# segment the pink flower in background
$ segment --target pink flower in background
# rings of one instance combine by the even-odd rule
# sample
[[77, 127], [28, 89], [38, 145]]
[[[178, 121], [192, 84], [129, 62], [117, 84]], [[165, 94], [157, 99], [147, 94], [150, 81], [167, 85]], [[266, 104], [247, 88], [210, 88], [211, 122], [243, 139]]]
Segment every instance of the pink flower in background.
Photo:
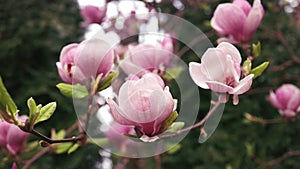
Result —
[[18, 169], [17, 164], [14, 162], [11, 168], [12, 169]]
[[295, 86], [291, 84], [284, 84], [279, 88], [275, 91], [275, 93], [272, 91], [271, 91], [269, 96], [269, 100], [273, 106], [279, 110], [280, 115], [281, 115], [286, 118], [295, 118], [300, 111], [300, 89]]
[[82, 26], [86, 27], [87, 26], [90, 24], [95, 23], [101, 23], [102, 19], [105, 17], [106, 13], [106, 7], [102, 7], [102, 8], [95, 6], [90, 5], [83, 7], [81, 10], [81, 16], [83, 17], [84, 21], [82, 24]]
[[109, 130], [105, 132], [106, 137], [110, 140], [111, 144], [112, 143], [120, 149], [123, 145], [127, 145], [123, 142], [125, 142], [129, 139], [123, 135], [126, 134], [133, 134], [132, 132], [133, 128], [128, 126], [122, 125], [120, 125], [114, 122], [113, 121], [110, 125], [110, 126]]
[[147, 44], [129, 45], [128, 48], [127, 52], [124, 53], [125, 58], [122, 62], [121, 60], [120, 66], [125, 73], [128, 74], [137, 74], [143, 72], [156, 72], [158, 73], [166, 67], [169, 63], [173, 55], [173, 45], [171, 37], [167, 37], [160, 43], [155, 44], [157, 45]]
[[165, 126], [162, 126], [162, 122], [168, 118], [172, 114], [175, 103], [170, 92], [168, 87], [165, 87], [163, 82], [161, 78], [157, 75], [152, 73], [144, 74], [140, 79], [128, 80], [121, 86], [119, 93], [118, 100], [118, 104], [111, 99], [107, 99], [107, 102], [110, 107], [110, 111], [116, 122], [123, 125], [128, 125], [136, 127], [140, 131], [145, 135], [150, 136], [154, 136], [158, 134], [162, 133]]
[[226, 42], [223, 42], [215, 48], [209, 48], [203, 55], [201, 59], [201, 63], [191, 62], [189, 65], [189, 70], [193, 81], [200, 87], [206, 89], [210, 89], [215, 92], [233, 94], [233, 102], [236, 106], [238, 103], [238, 95], [242, 94], [248, 91], [252, 84], [252, 79], [254, 75], [251, 74], [240, 80], [241, 72], [240, 63], [241, 65], [241, 56], [238, 50], [231, 44]]
[[60, 62], [56, 63], [58, 70], [60, 76], [63, 81], [67, 83], [82, 83], [85, 79], [93, 77], [94, 78], [98, 76], [99, 74], [103, 74], [103, 78], [109, 73], [112, 67], [115, 55], [113, 50], [111, 49], [109, 44], [104, 41], [100, 39], [92, 39], [83, 41], [79, 44], [70, 44], [64, 47], [61, 52], [60, 57]]
[[[30, 134], [23, 131], [17, 126], [13, 124], [0, 120], [0, 146], [4, 153], [11, 154], [15, 155], [22, 152], [24, 148], [24, 146]], [[18, 117], [19, 120], [23, 122], [25, 122], [25, 121], [28, 117], [23, 115], [23, 116]]]
[[[254, 0], [252, 8], [247, 0], [235, 0], [231, 3], [225, 3], [218, 5], [211, 20], [211, 26], [224, 38], [221, 38], [217, 41], [225, 41], [236, 44], [238, 43], [242, 43], [250, 41], [253, 35], [256, 31], [260, 24], [264, 15], [264, 10], [260, 0]], [[229, 37], [223, 37], [227, 35]]]

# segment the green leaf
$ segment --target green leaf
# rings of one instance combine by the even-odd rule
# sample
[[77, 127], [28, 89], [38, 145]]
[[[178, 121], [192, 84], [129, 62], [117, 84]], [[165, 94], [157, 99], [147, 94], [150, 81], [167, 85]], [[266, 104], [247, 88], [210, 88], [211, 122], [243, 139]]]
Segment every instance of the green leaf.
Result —
[[184, 122], [173, 122], [165, 132], [173, 133], [183, 128], [184, 126]]
[[55, 145], [55, 153], [60, 154], [67, 152], [71, 147], [73, 144], [74, 143], [59, 143]]
[[252, 63], [251, 60], [248, 59], [244, 61], [242, 67], [242, 71], [244, 75], [248, 75], [250, 72], [252, 67]]
[[56, 108], [56, 102], [52, 102], [44, 106], [40, 109], [40, 113], [39, 113], [37, 118], [36, 119], [33, 123], [34, 125], [38, 123], [49, 119], [53, 114]]
[[253, 54], [254, 57], [258, 57], [260, 55], [261, 51], [261, 46], [260, 42], [257, 42], [257, 44], [252, 44], [252, 48]]
[[[0, 79], [0, 107], [4, 114], [10, 117], [15, 116], [16, 116], [19, 110], [18, 110], [16, 105], [11, 97], [8, 92], [3, 82], [1, 76]], [[8, 111], [10, 112], [7, 112]]]
[[79, 148], [79, 144], [74, 144], [73, 146], [68, 149], [67, 153], [70, 154], [74, 152]]
[[177, 111], [173, 111], [173, 113], [164, 121], [163, 122], [161, 126], [162, 126], [162, 130], [164, 131], [165, 130], [175, 121], [178, 116], [178, 112]]
[[84, 86], [79, 84], [73, 85], [64, 83], [60, 83], [55, 86], [60, 90], [60, 91], [62, 94], [68, 97], [73, 98], [78, 98], [78, 99], [86, 97], [89, 94], [87, 88]]
[[267, 61], [263, 63], [256, 67], [250, 71], [250, 74], [254, 74], [253, 80], [254, 79], [260, 76], [268, 66], [269, 64], [269, 62]]
[[109, 73], [103, 80], [99, 85], [98, 87], [98, 91], [101, 91], [107, 88], [112, 85], [113, 80], [119, 75], [119, 72], [118, 71], [114, 71], [114, 72]]

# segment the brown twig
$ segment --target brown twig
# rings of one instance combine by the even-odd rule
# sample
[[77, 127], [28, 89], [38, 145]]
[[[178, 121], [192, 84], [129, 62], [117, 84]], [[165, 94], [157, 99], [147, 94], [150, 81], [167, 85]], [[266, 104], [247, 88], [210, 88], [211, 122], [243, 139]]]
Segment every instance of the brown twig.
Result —
[[31, 159], [27, 160], [25, 164], [22, 168], [23, 169], [28, 169], [31, 165], [33, 163], [44, 155], [50, 151], [52, 150], [50, 149], [52, 148], [48, 147], [44, 149], [39, 152], [32, 157]]
[[265, 163], [266, 168], [267, 167], [271, 167], [278, 164], [287, 158], [295, 156], [300, 156], [300, 150], [296, 150], [294, 151], [290, 151], [285, 153], [281, 156], [275, 159], [269, 161]]
[[162, 139], [174, 137], [186, 132], [190, 131], [192, 129], [202, 126], [215, 111], [221, 104], [221, 102], [219, 101], [214, 104], [213, 108], [211, 108], [204, 118], [199, 122], [193, 125], [177, 131], [177, 132], [169, 134], [165, 134], [158, 137], [161, 139]]

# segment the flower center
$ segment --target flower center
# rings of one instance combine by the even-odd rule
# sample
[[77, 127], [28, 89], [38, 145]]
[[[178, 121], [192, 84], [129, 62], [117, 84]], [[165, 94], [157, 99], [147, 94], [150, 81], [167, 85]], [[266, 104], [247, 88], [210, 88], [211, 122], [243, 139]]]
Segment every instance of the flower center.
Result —
[[235, 84], [235, 80], [232, 76], [230, 77], [226, 77], [226, 85], [230, 86], [231, 87], [235, 87], [236, 83]]

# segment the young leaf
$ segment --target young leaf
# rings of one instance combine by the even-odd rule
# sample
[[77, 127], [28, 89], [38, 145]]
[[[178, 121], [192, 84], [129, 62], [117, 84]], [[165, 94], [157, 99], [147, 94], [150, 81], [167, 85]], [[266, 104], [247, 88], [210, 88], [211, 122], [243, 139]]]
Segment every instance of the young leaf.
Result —
[[33, 124], [35, 125], [36, 124], [42, 121], [48, 120], [53, 114], [56, 108], [56, 102], [51, 102], [53, 103], [50, 103], [42, 107], [38, 116], [36, 119]]
[[173, 122], [171, 126], [169, 126], [169, 128], [164, 132], [168, 132], [173, 133], [183, 128], [184, 126], [184, 122], [174, 122], [174, 124]]
[[73, 143], [59, 143], [53, 146], [55, 146], [55, 153], [60, 154], [67, 152], [71, 147], [72, 147]]
[[74, 144], [73, 146], [68, 149], [67, 153], [70, 154], [74, 152], [79, 148], [79, 144]]
[[269, 62], [267, 61], [263, 63], [256, 67], [250, 71], [250, 74], [254, 74], [253, 80], [254, 79], [260, 76], [268, 66], [269, 64]]
[[74, 85], [64, 83], [60, 83], [55, 86], [60, 90], [60, 91], [62, 94], [68, 97], [73, 98], [78, 98], [78, 99], [86, 97], [88, 95], [88, 91], [86, 87], [82, 85], [78, 84]]
[[252, 48], [253, 54], [254, 57], [258, 57], [260, 55], [261, 51], [261, 46], [260, 42], [257, 42], [257, 44], [252, 44]]
[[117, 71], [113, 72], [112, 72], [107, 75], [99, 85], [98, 87], [98, 91], [101, 91], [109, 87], [110, 85], [111, 87], [112, 82], [119, 74], [119, 72]]
[[[1, 77], [0, 78], [0, 108], [3, 112], [4, 113], [10, 117], [15, 116], [18, 112], [17, 107], [13, 100], [9, 94], [5, 86], [4, 85], [4, 84]], [[6, 109], [9, 111], [8, 113], [6, 110]]]
[[173, 111], [173, 113], [164, 121], [163, 121], [162, 125], [162, 129], [163, 131], [167, 129], [176, 119], [178, 116], [178, 115], [177, 111]]
[[244, 61], [242, 67], [242, 71], [245, 76], [247, 76], [251, 70], [252, 66], [252, 64], [251, 60], [248, 59]]

